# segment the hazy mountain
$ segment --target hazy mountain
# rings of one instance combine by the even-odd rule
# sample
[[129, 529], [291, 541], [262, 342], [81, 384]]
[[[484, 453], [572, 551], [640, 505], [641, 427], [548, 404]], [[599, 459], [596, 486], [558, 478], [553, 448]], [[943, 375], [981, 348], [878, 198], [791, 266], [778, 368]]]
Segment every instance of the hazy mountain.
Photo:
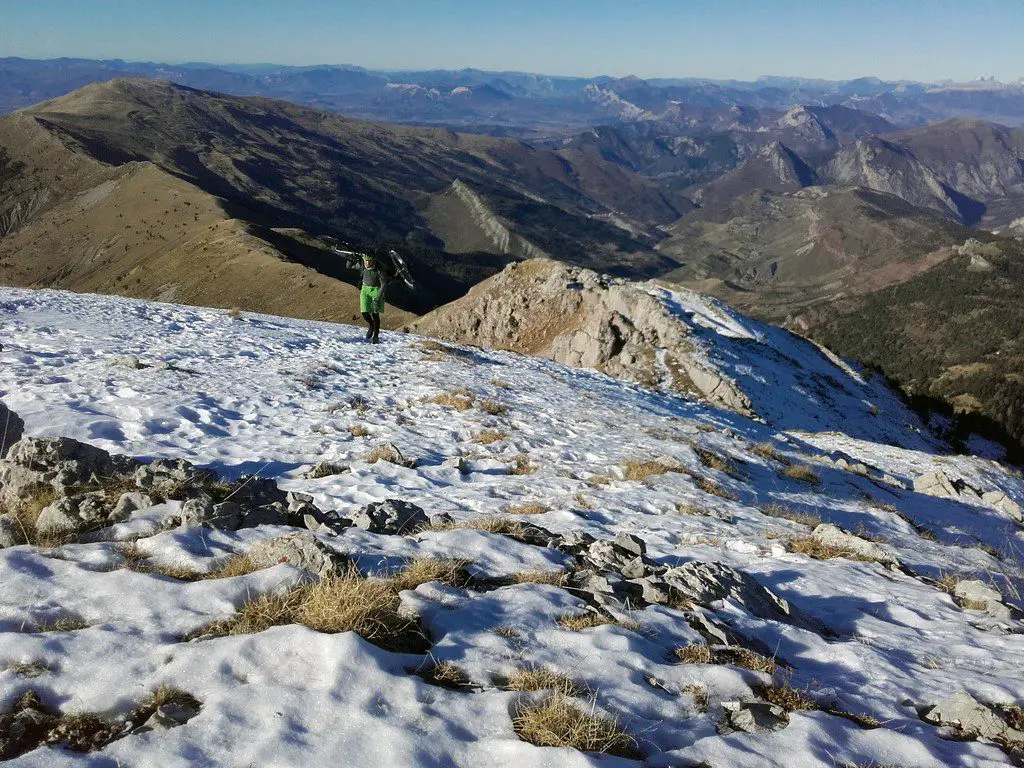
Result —
[[[262, 301], [276, 301], [272, 280], [248, 272], [249, 253], [272, 261], [275, 274], [287, 262], [314, 288], [355, 279], [308, 236], [331, 234], [360, 246], [389, 243], [409, 253], [421, 285], [415, 294], [396, 292], [393, 298], [405, 308], [420, 312], [452, 299], [515, 257], [544, 254], [622, 274], [655, 275], [676, 265], [651, 248], [663, 235], [656, 228], [677, 219], [688, 204], [621, 166], [571, 152], [557, 153], [513, 140], [362, 122], [277, 101], [225, 96], [151, 80], [125, 79], [95, 85], [0, 120], [3, 171], [0, 181], [0, 246], [6, 283], [58, 286], [265, 308]], [[331, 297], [333, 288], [324, 295], [324, 308], [283, 292], [273, 310], [319, 316], [344, 303]], [[210, 262], [237, 267], [216, 302], [211, 297], [216, 281], [201, 269], [185, 267], [208, 253]]]

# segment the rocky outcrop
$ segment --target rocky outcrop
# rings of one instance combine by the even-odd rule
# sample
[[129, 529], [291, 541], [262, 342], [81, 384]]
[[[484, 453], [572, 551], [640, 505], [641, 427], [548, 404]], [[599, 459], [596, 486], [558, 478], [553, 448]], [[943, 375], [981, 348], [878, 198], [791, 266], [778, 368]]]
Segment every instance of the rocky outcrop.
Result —
[[340, 562], [340, 558], [324, 546], [310, 533], [303, 531], [297, 531], [269, 541], [260, 542], [253, 546], [246, 554], [255, 567], [261, 569], [283, 563], [287, 563], [322, 578], [332, 575], [336, 570]]
[[1024, 512], [1016, 502], [999, 489], [984, 491], [959, 478], [951, 478], [941, 470], [934, 470], [919, 476], [913, 480], [913, 488], [916, 492], [936, 497], [957, 500], [981, 501], [1000, 510], [1019, 523], [1024, 522]]
[[879, 562], [889, 565], [897, 565], [898, 561], [895, 555], [887, 548], [879, 544], [852, 534], [846, 533], [836, 526], [831, 524], [820, 524], [813, 529], [812, 536], [823, 545], [851, 551], [862, 558]]
[[0, 459], [5, 457], [10, 447], [20, 440], [24, 431], [24, 422], [20, 417], [1, 402], [0, 403]]
[[544, 357], [573, 366], [591, 368], [625, 380], [700, 396], [713, 404], [749, 414], [752, 404], [733, 380], [711, 365], [693, 342], [687, 324], [640, 284], [604, 278], [595, 272], [544, 259], [509, 265], [499, 274], [475, 286], [465, 297], [444, 306], [408, 326], [407, 330], [452, 341]]
[[356, 527], [374, 533], [392, 535], [415, 532], [431, 524], [422, 508], [413, 504], [397, 499], [390, 499], [372, 503], [345, 517]]
[[965, 734], [992, 740], [1024, 742], [1024, 732], [1014, 728], [991, 707], [979, 701], [966, 691], [961, 690], [946, 699], [927, 709], [921, 714], [923, 720], [938, 725], [952, 726]]

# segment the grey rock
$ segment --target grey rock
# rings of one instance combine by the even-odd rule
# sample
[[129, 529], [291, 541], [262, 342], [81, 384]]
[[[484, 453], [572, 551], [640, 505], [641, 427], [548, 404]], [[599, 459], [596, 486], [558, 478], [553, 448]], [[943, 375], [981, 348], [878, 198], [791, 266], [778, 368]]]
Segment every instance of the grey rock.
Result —
[[1001, 593], [989, 585], [979, 580], [965, 580], [960, 582], [954, 587], [953, 594], [959, 601], [976, 605], [982, 605], [985, 612], [991, 616], [1000, 620], [1007, 621], [1015, 617], [1016, 612], [1003, 602]]
[[922, 475], [913, 480], [913, 489], [917, 492], [933, 496], [947, 498], [957, 498], [959, 494], [951, 481], [945, 473], [940, 470], [936, 470]]
[[737, 638], [723, 626], [719, 624], [700, 611], [695, 610], [685, 613], [687, 622], [691, 628], [698, 632], [709, 644], [728, 646], [739, 644]]
[[20, 417], [1, 402], [0, 403], [0, 459], [4, 458], [7, 454], [9, 449], [22, 438], [24, 431], [24, 422]]
[[601, 594], [614, 595], [614, 586], [608, 577], [593, 570], [581, 569], [571, 573], [566, 583], [567, 587], [576, 592], [584, 592], [593, 595]]
[[815, 527], [812, 533], [813, 538], [826, 545], [848, 549], [863, 557], [873, 559], [885, 564], [894, 565], [899, 562], [891, 551], [877, 543], [844, 532], [835, 525], [822, 523]]
[[273, 503], [253, 508], [245, 509], [242, 513], [239, 527], [246, 528], [251, 528], [263, 525], [287, 525], [289, 518], [288, 508], [284, 502]]
[[153, 501], [149, 495], [139, 492], [129, 492], [121, 495], [109, 516], [110, 521], [115, 522], [119, 522], [127, 519], [134, 512], [145, 509], [153, 506]]
[[208, 495], [203, 494], [187, 500], [184, 504], [181, 511], [181, 526], [197, 525], [225, 530], [236, 530], [240, 527], [244, 510], [240, 505], [232, 501], [227, 501], [216, 505]]
[[335, 573], [340, 559], [310, 533], [303, 531], [297, 531], [272, 540], [258, 543], [247, 552], [248, 558], [259, 568], [271, 567], [280, 563], [288, 563], [320, 577], [325, 577]]
[[199, 713], [199, 708], [175, 702], [171, 702], [158, 707], [153, 714], [134, 732], [141, 733], [155, 731], [166, 731], [185, 724]]
[[429, 521], [424, 511], [416, 505], [397, 499], [388, 499], [381, 502], [374, 502], [347, 516], [356, 527], [374, 533], [391, 535], [414, 532], [429, 525]]
[[441, 465], [444, 468], [456, 469], [462, 474], [468, 474], [470, 471], [468, 465], [463, 457], [451, 457], [444, 460]]
[[620, 572], [625, 579], [642, 579], [647, 573], [647, 568], [643, 558], [639, 556], [621, 566]]
[[981, 499], [985, 502], [1005, 512], [1018, 522], [1024, 522], [1024, 513], [1019, 505], [1000, 490], [993, 490], [982, 494]]
[[106, 494], [102, 492], [93, 492], [61, 498], [44, 508], [40, 513], [36, 522], [36, 530], [43, 535], [55, 535], [80, 532], [102, 526], [108, 522], [109, 506]]
[[708, 606], [720, 600], [730, 600], [740, 605], [759, 618], [781, 621], [822, 634], [830, 634], [825, 626], [764, 587], [753, 578], [722, 563], [692, 561], [681, 566], [668, 569], [659, 577], [673, 590], [673, 599], [684, 599], [699, 605]]
[[643, 557], [646, 553], [646, 545], [644, 541], [635, 535], [624, 532], [619, 532], [613, 541], [613, 545], [618, 549], [623, 551], [634, 557]]
[[966, 732], [990, 739], [1002, 738], [1018, 741], [1024, 740], [1024, 732], [1014, 729], [990, 707], [977, 700], [966, 691], [961, 690], [922, 713], [922, 719], [933, 724], [955, 726]]
[[37, 495], [40, 487], [49, 486], [59, 496], [67, 496], [71, 488], [104, 482], [131, 474], [137, 465], [135, 460], [122, 456], [114, 456], [100, 449], [69, 438], [46, 438], [24, 437], [8, 449], [6, 458], [0, 461], [0, 501], [11, 507], [17, 507], [24, 501]]
[[789, 720], [787, 712], [779, 706], [764, 701], [756, 700], [754, 701], [727, 701], [722, 703], [725, 719], [720, 727], [720, 732], [724, 734], [735, 732], [757, 733], [777, 731], [787, 727]]
[[318, 479], [344, 473], [350, 468], [346, 465], [343, 465], [325, 461], [320, 461], [309, 470], [300, 476], [306, 479]]
[[19, 527], [13, 516], [9, 514], [2, 514], [0, 517], [0, 549], [16, 546], [21, 543]]
[[449, 513], [438, 513], [429, 516], [429, 523], [431, 527], [442, 528], [455, 522], [454, 518]]
[[226, 530], [236, 530], [241, 526], [244, 510], [241, 505], [232, 501], [227, 501], [214, 505], [212, 515], [206, 523], [211, 527]]
[[290, 491], [285, 493], [285, 499], [289, 512], [305, 514], [304, 509], [308, 506], [313, 504], [314, 498], [312, 495]]
[[621, 586], [629, 595], [634, 603], [659, 604], [667, 604], [671, 597], [670, 591], [666, 584], [654, 578], [645, 577], [627, 580]]

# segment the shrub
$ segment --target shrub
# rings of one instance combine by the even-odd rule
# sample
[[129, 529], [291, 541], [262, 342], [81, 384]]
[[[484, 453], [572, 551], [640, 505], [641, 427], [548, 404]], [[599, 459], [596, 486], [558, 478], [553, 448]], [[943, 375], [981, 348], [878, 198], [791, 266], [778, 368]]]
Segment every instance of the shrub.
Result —
[[518, 738], [537, 746], [568, 747], [583, 751], [603, 753], [631, 759], [643, 759], [635, 739], [613, 718], [598, 715], [593, 709], [586, 711], [580, 707], [570, 698], [558, 692], [538, 703], [526, 703], [519, 706], [513, 721], [513, 728]]

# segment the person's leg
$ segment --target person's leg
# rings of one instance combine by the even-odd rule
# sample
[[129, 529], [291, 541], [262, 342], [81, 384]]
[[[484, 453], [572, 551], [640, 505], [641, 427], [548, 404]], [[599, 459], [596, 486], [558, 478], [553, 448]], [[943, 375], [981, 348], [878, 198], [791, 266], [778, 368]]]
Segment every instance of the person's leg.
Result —
[[373, 315], [369, 312], [365, 311], [361, 313], [364, 320], [367, 324], [367, 330], [365, 338], [368, 339], [372, 338], [374, 326]]
[[372, 332], [371, 341], [374, 343], [378, 343], [379, 339], [380, 323], [380, 316], [376, 313], [371, 313], [372, 325]]

